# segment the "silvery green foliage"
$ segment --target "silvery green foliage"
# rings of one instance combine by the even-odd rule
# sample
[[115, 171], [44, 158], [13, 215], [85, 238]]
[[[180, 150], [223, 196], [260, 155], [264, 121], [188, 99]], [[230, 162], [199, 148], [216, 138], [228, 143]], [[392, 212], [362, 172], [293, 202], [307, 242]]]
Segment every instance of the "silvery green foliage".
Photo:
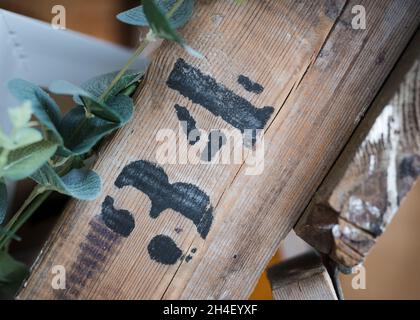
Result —
[[31, 120], [33, 108], [31, 102], [27, 101], [20, 106], [9, 110], [9, 115], [10, 121], [13, 127], [10, 136], [0, 131], [0, 179], [19, 180], [24, 178], [30, 175], [40, 167], [54, 155], [57, 149], [57, 143], [52, 141], [44, 140], [40, 131], [32, 126], [36, 125]]
[[25, 279], [29, 275], [29, 271], [27, 267], [22, 263], [17, 261], [11, 257], [8, 253], [4, 251], [0, 251], [0, 300], [5, 299], [9, 299], [14, 296], [14, 295], [19, 288], [23, 279]]
[[[2, 226], [5, 219], [7, 208], [6, 180], [19, 180], [30, 177], [38, 184], [38, 189], [34, 189], [35, 199], [42, 201], [49, 195], [45, 191], [55, 191], [82, 200], [94, 200], [101, 192], [101, 179], [97, 173], [87, 168], [84, 162], [98, 142], [104, 137], [124, 125], [132, 118], [134, 106], [131, 96], [138, 86], [144, 74], [144, 70], [128, 71], [117, 81], [118, 72], [98, 76], [84, 83], [81, 88], [65, 81], [57, 81], [50, 86], [50, 91], [57, 94], [73, 96], [76, 106], [63, 116], [54, 100], [43, 90], [30, 82], [20, 79], [12, 80], [9, 84], [10, 92], [23, 103], [21, 107], [10, 109], [9, 116], [13, 129], [9, 135], [0, 130], [0, 293], [0, 299], [12, 297], [28, 273], [26, 266], [15, 260], [5, 251], [11, 238], [19, 240], [15, 232], [25, 220], [18, 220], [26, 214], [26, 209], [35, 210], [31, 203], [23, 207], [22, 215], [16, 214], [17, 220], [10, 220], [6, 227]], [[34, 211], [27, 211], [29, 215]]]
[[58, 123], [60, 122], [61, 114], [60, 109], [51, 97], [43, 90], [37, 86], [27, 81], [20, 79], [16, 79], [9, 82], [9, 90], [16, 98], [22, 102], [27, 101], [31, 102], [33, 113], [40, 123], [47, 131], [48, 137], [58, 143], [62, 143], [62, 140], [57, 130]]
[[[10, 151], [42, 140], [42, 135], [40, 131], [30, 126], [34, 123], [30, 122], [32, 115], [32, 107], [30, 102], [26, 101], [22, 106], [14, 108], [8, 110], [10, 121], [13, 127], [12, 133], [10, 135], [6, 135], [5, 133], [0, 130], [0, 148]], [[3, 155], [0, 160], [0, 165], [6, 160]]]
[[[110, 91], [105, 102], [100, 99], [101, 91], [105, 91], [112, 81], [114, 75], [105, 75], [89, 80], [82, 89], [64, 81], [54, 83], [50, 90], [56, 93], [73, 96], [81, 104], [71, 109], [63, 118], [57, 105], [45, 91], [35, 85], [23, 80], [13, 80], [9, 85], [10, 90], [19, 100], [24, 101], [23, 106], [9, 110], [9, 115], [13, 128], [9, 136], [0, 130], [0, 236], [3, 246], [7, 239], [18, 239], [14, 231], [1, 226], [5, 218], [7, 206], [7, 197], [6, 180], [19, 180], [30, 177], [46, 190], [55, 191], [82, 200], [94, 200], [101, 192], [101, 180], [97, 173], [81, 166], [93, 147], [106, 135], [121, 127], [131, 119], [133, 112], [133, 101], [129, 96], [138, 84], [144, 72], [128, 72]], [[26, 266], [12, 258], [2, 247], [0, 251], [0, 299], [12, 297], [28, 273]], [[70, 164], [69, 169], [67, 165], [68, 159]], [[37, 121], [32, 120], [33, 115]]]
[[[32, 115], [28, 110], [33, 110], [33, 115], [38, 119], [39, 123], [47, 133], [44, 142], [23, 148], [19, 148], [37, 142], [43, 139], [39, 130], [26, 125], [21, 128], [14, 127], [15, 137], [8, 137], [0, 131], [0, 148], [19, 149], [7, 154], [0, 154], [0, 177], [17, 180], [27, 177], [40, 167], [54, 155], [58, 145], [58, 156], [66, 157], [87, 154], [102, 138], [125, 124], [131, 119], [134, 107], [132, 99], [128, 96], [138, 84], [144, 73], [143, 71], [129, 71], [118, 81], [111, 91], [105, 103], [100, 100], [99, 96], [112, 81], [114, 74], [108, 74], [96, 77], [86, 82], [83, 89], [65, 81], [58, 81], [49, 86], [52, 93], [72, 96], [83, 106], [77, 106], [62, 117], [57, 105], [45, 91], [35, 85], [21, 79], [13, 80], [8, 84], [14, 95], [27, 104], [31, 103], [32, 109], [27, 106], [11, 109], [11, 121], [17, 125], [19, 121], [28, 122]], [[34, 165], [31, 169], [30, 164]]]
[[182, 45], [184, 42], [183, 38], [178, 34], [168, 18], [166, 17], [166, 13], [152, 0], [147, 0], [143, 2], [143, 10], [149, 25], [150, 29], [153, 31], [154, 35], [160, 38], [176, 42]]
[[111, 108], [106, 104], [85, 90], [64, 80], [59, 80], [50, 85], [49, 90], [55, 94], [64, 95], [74, 96], [79, 98], [83, 103], [83, 105], [86, 109], [88, 117], [94, 115], [100, 118], [113, 122], [122, 122], [121, 116], [117, 112]]
[[8, 156], [7, 162], [0, 170], [0, 176], [7, 179], [16, 181], [23, 179], [29, 176], [33, 173], [51, 158], [55, 153], [57, 149], [57, 144], [50, 141], [44, 140], [39, 142], [20, 148], [11, 151]]
[[54, 169], [48, 163], [43, 166], [30, 177], [36, 182], [44, 187], [48, 190], [53, 190], [80, 200], [93, 200], [99, 195], [101, 188], [101, 179], [97, 173], [91, 170], [85, 168], [77, 169], [73, 169], [62, 177], [59, 176]]
[[[170, 24], [173, 29], [177, 29], [183, 27], [188, 21], [192, 15], [193, 11], [194, 1], [192, 0], [184, 0], [182, 4], [174, 13], [169, 19]], [[130, 10], [121, 13], [116, 17], [122, 22], [136, 26], [149, 27], [150, 25], [146, 16], [143, 5], [134, 8]], [[164, 14], [170, 11], [175, 4], [177, 0], [159, 0], [155, 3]], [[151, 1], [147, 0], [143, 2], [146, 3]]]
[[193, 10], [193, 0], [184, 0], [178, 9], [173, 12], [172, 16], [168, 19], [167, 15], [178, 1], [174, 0], [162, 0], [158, 1], [150, 0], [144, 0], [142, 6], [133, 9], [116, 16], [122, 21], [131, 24], [142, 26], [148, 26], [152, 31], [153, 35], [159, 38], [175, 42], [182, 46], [189, 54], [197, 58], [204, 58], [201, 54], [186, 44], [185, 40], [176, 32], [176, 28], [183, 26], [191, 18]]
[[[81, 88], [65, 81], [59, 81], [52, 84], [50, 90], [54, 93], [73, 96], [75, 100], [81, 102], [81, 106], [76, 106], [63, 117], [56, 103], [45, 91], [33, 84], [24, 80], [12, 80], [9, 84], [10, 91], [20, 100], [25, 102], [21, 107], [10, 109], [9, 114], [13, 129], [10, 136], [0, 131], [0, 180], [21, 180], [32, 175], [54, 157], [82, 156], [90, 152], [93, 147], [105, 136], [124, 125], [131, 119], [134, 107], [132, 99], [125, 94], [133, 91], [133, 86], [137, 86], [144, 72], [129, 71], [125, 74], [112, 89], [105, 103], [99, 98], [100, 94], [112, 81], [114, 74], [103, 75], [90, 80]], [[96, 194], [97, 187], [90, 183], [86, 187], [92, 187]], [[37, 121], [30, 121], [33, 115]], [[0, 196], [4, 197], [5, 192], [0, 192]], [[3, 206], [0, 205], [3, 214]], [[83, 196], [77, 195], [78, 199]]]
[[[85, 90], [95, 97], [98, 98], [105, 92], [111, 83], [113, 79], [117, 76], [118, 72], [109, 73], [95, 77], [82, 84], [81, 88]], [[145, 70], [127, 70], [118, 82], [112, 89], [109, 94], [109, 96], [116, 96], [120, 94], [124, 94], [124, 91], [134, 85], [136, 87], [144, 74]], [[83, 105], [82, 100], [76, 96], [74, 101], [79, 105]]]
[[[137, 86], [144, 72], [142, 71], [130, 71], [123, 76], [113, 88], [110, 93], [106, 103], [102, 102], [99, 97], [106, 89], [112, 81], [115, 75], [114, 73], [95, 77], [87, 82], [80, 88], [66, 81], [59, 81], [54, 83], [50, 86], [50, 90], [54, 93], [73, 96], [74, 100], [81, 104], [68, 112], [61, 121], [59, 127], [59, 131], [63, 139], [64, 143], [59, 149], [59, 154], [63, 156], [80, 155], [88, 152], [105, 136], [126, 124], [131, 118], [133, 113], [134, 107], [132, 99], [125, 94], [124, 91], [134, 85]], [[95, 116], [87, 116], [86, 113], [94, 115]]]
[[60, 147], [59, 154], [63, 156], [81, 155], [90, 151], [102, 138], [116, 130], [119, 127], [115, 123], [107, 121], [97, 117], [86, 118], [85, 110], [82, 106], [77, 106], [68, 112], [63, 119], [60, 125], [60, 131], [66, 143]]
[[61, 148], [59, 152], [62, 156], [77, 155], [81, 155], [88, 152], [104, 137], [122, 126], [129, 121], [133, 113], [133, 102], [131, 98], [123, 95], [109, 98], [109, 106], [119, 114], [121, 118], [121, 122], [113, 122], [97, 117], [92, 117], [86, 118], [85, 109], [80, 106], [75, 107], [66, 114], [62, 120], [59, 129], [65, 143]]
[[5, 183], [3, 182], [5, 181], [0, 180], [0, 225], [2, 224], [5, 218], [7, 211], [7, 188]]

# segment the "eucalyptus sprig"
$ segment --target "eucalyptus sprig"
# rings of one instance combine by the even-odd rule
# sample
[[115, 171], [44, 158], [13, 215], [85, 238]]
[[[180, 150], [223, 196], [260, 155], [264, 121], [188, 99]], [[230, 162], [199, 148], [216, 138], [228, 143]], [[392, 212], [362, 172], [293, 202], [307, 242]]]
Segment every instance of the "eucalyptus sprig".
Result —
[[[101, 179], [97, 173], [90, 169], [87, 163], [98, 143], [106, 136], [128, 123], [132, 117], [134, 108], [132, 95], [142, 80], [145, 70], [129, 70], [131, 65], [149, 44], [159, 38], [176, 42], [194, 56], [202, 56], [186, 44], [185, 40], [175, 30], [184, 26], [193, 13], [193, 0], [142, 0], [143, 5], [118, 15], [118, 19], [132, 25], [148, 27], [149, 31], [132, 56], [119, 72], [103, 75], [89, 80], [80, 87], [65, 81], [57, 81], [50, 85], [49, 91], [56, 94], [72, 96], [76, 106], [63, 116], [59, 107], [46, 91], [31, 83], [20, 79], [12, 80], [9, 84], [10, 91], [23, 104], [19, 107], [8, 110], [13, 129], [9, 136], [0, 130], [0, 298], [9, 296], [15, 292], [28, 273], [27, 267], [14, 259], [7, 253], [10, 242], [14, 239], [19, 239], [16, 234], [19, 230], [52, 192], [58, 192], [80, 200], [93, 200], [101, 193]], [[29, 178], [36, 182], [36, 186], [19, 210], [5, 223], [7, 206], [7, 193], [6, 182], [20, 180]]]

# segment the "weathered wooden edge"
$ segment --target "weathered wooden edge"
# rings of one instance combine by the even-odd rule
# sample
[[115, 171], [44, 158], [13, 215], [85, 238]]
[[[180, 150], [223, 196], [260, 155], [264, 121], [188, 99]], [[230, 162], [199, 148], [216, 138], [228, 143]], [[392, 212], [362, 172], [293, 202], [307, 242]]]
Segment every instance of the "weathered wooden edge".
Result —
[[[420, 172], [420, 104], [419, 100], [420, 90], [420, 46], [420, 32], [417, 31], [404, 53], [338, 159], [295, 227], [296, 233], [304, 240], [323, 253], [328, 255], [340, 265], [342, 272], [351, 272], [352, 268], [362, 263], [376, 242], [376, 240], [385, 230], [404, 198], [415, 182]], [[392, 162], [394, 162], [395, 176], [391, 176]], [[396, 189], [391, 191], [388, 183], [393, 183]]]
[[[326, 37], [327, 36], [330, 29], [329, 27], [326, 33], [325, 31], [325, 35], [323, 35], [322, 39], [324, 40], [318, 44], [314, 49], [314, 50], [313, 54], [311, 49], [311, 57], [314, 53], [315, 56], [317, 54], [321, 47], [325, 39], [324, 36]], [[312, 57], [310, 60], [308, 57], [308, 61], [305, 63], [304, 68], [303, 67], [301, 71], [300, 69], [299, 76], [303, 75], [306, 68], [306, 64], [308, 64], [309, 65], [312, 61]], [[63, 232], [63, 229], [59, 230], [59, 226], [56, 230], [57, 231], [54, 235], [54, 237], [58, 236], [59, 232]], [[45, 250], [54, 252], [54, 249], [50, 249], [55, 247], [54, 246], [53, 244], [52, 248], [47, 246]], [[45, 261], [45, 256], [41, 259], [44, 259], [44, 260], [37, 264], [36, 269], [37, 267], [39, 272], [39, 266]], [[70, 205], [68, 209], [68, 211], [74, 210], [74, 206]], [[329, 5], [328, 10], [333, 10], [330, 8], [334, 8], [336, 4], [334, 4], [330, 6]], [[335, 10], [338, 11], [333, 14], [339, 14], [341, 8], [340, 6], [339, 10]], [[30, 279], [28, 288], [31, 287], [31, 281]], [[69, 215], [72, 213], [68, 212], [66, 213]], [[326, 13], [322, 11], [322, 15]], [[289, 85], [291, 86], [294, 84], [292, 83]], [[332, 24], [335, 19], [330, 23]], [[170, 293], [170, 290], [166, 291]], [[299, 78], [296, 80], [300, 80], [300, 77]], [[329, 13], [331, 15], [332, 15], [330, 11]], [[332, 21], [331, 17], [327, 17], [330, 18]], [[58, 238], [53, 238], [53, 239], [57, 239]], [[45, 281], [46, 277], [44, 277]], [[34, 287], [32, 284], [32, 288]], [[26, 292], [28, 291], [30, 290], [26, 290]], [[61, 220], [64, 221], [65, 219]]]
[[[240, 256], [240, 265], [239, 269], [232, 269], [230, 274], [226, 274], [226, 277], [224, 277], [223, 281], [216, 282], [214, 283], [215, 287], [208, 290], [204, 290], [205, 288], [199, 280], [195, 282], [199, 284], [197, 287], [197, 291], [191, 293], [191, 290], [189, 293], [194, 297], [204, 296], [209, 297], [209, 296], [218, 297], [226, 297], [226, 293], [226, 291], [221, 291], [227, 288], [222, 284], [231, 282], [236, 279], [250, 279], [238, 289], [238, 287], [230, 287], [231, 291], [227, 292], [227, 294], [230, 297], [245, 295], [248, 290], [252, 287], [252, 283], [257, 275], [258, 270], [252, 269], [253, 273], [250, 278], [246, 277], [250, 272], [249, 265], [249, 261], [242, 259], [246, 256], [242, 254]], [[271, 248], [263, 249], [262, 252], [258, 252], [257, 256], [251, 258], [254, 262], [258, 260], [257, 269], [262, 268], [265, 263], [264, 259], [269, 256], [268, 250], [269, 251], [276, 245], [277, 245], [284, 234], [287, 233], [287, 229], [293, 225], [296, 218], [296, 213], [297, 211], [301, 212], [300, 209], [301, 204], [299, 202], [299, 208], [293, 207], [293, 211], [294, 213], [290, 220], [289, 219], [291, 215], [288, 210], [286, 214], [285, 212], [286, 217], [283, 217], [283, 223], [287, 218], [287, 226], [282, 225], [281, 236], [277, 236], [272, 240], [264, 242], [269, 244]], [[211, 264], [208, 271], [215, 274], [223, 277], [225, 275], [220, 274], [218, 270], [214, 270], [214, 267], [218, 264]], [[203, 274], [195, 274], [195, 280], [204, 276], [209, 273], [203, 272]], [[233, 249], [230, 248], [224, 253], [228, 254], [233, 253]], [[384, 66], [385, 73], [388, 74], [388, 62], [385, 68]], [[237, 240], [240, 241], [246, 241], [247, 238], [242, 237]], [[211, 246], [215, 247], [220, 246], [220, 243], [216, 243]], [[392, 53], [392, 61], [394, 61], [395, 53]], [[329, 159], [336, 156], [334, 155], [329, 154]], [[296, 191], [295, 185], [293, 185], [292, 191]], [[329, 166], [329, 162], [327, 161], [323, 164]], [[229, 268], [230, 264], [226, 263], [225, 267]], [[297, 88], [301, 87], [299, 82], [296, 87]], [[272, 210], [268, 211], [272, 217]], [[399, 52], [399, 47], [398, 45], [396, 51]], [[311, 179], [311, 191], [313, 181]], [[249, 230], [241, 230], [242, 233]], [[333, 141], [337, 144], [337, 139]], [[303, 202], [307, 201], [306, 197]], [[406, 38], [404, 36], [404, 44]], [[322, 171], [322, 175], [324, 175], [324, 171]], [[235, 183], [234, 187], [239, 183]], [[239, 285], [239, 281], [235, 282]], [[206, 280], [205, 276], [203, 281]], [[409, 28], [409, 29], [411, 33], [411, 28]], [[307, 163], [303, 163], [304, 166]], [[301, 176], [298, 173], [297, 176]], [[346, 126], [347, 130], [349, 128]], [[235, 215], [233, 218], [237, 217]], [[345, 131], [348, 133], [348, 130]], [[258, 259], [263, 258], [260, 260]], [[296, 94], [296, 92], [293, 93]], [[229, 221], [226, 222], [229, 223]]]
[[[302, 207], [303, 202], [307, 205], [306, 196], [301, 197], [299, 203], [292, 206], [285, 205], [284, 202], [279, 206], [279, 201], [266, 196], [266, 201], [271, 208], [268, 209], [263, 206], [258, 209], [267, 209], [271, 217], [274, 218], [274, 207], [283, 213], [282, 217], [277, 219], [283, 222], [278, 224], [278, 233], [273, 238], [273, 234], [267, 235], [268, 240], [264, 241], [266, 248], [259, 250], [256, 256], [251, 259], [245, 252], [239, 252], [243, 257], [240, 270], [234, 266], [235, 262], [225, 265], [225, 271], [219, 267], [215, 267], [218, 256], [218, 248], [222, 245], [219, 234], [219, 240], [212, 243], [207, 253], [215, 257], [211, 260], [207, 260], [196, 269], [192, 279], [181, 297], [185, 298], [198, 297], [210, 298], [239, 297], [251, 291], [252, 285], [256, 280], [255, 273], [255, 267], [258, 267], [258, 271], [262, 271], [264, 265], [271, 255], [274, 249], [295, 224], [301, 214], [306, 206]], [[362, 115], [371, 103], [403, 50], [418, 26], [418, 7], [413, 7], [407, 14], [405, 23], [400, 20], [394, 27], [393, 31], [398, 33], [398, 38], [394, 33], [393, 41], [388, 38], [387, 48], [390, 50], [386, 53], [392, 56], [392, 60], [389, 60], [390, 56], [384, 59], [384, 53], [385, 47], [378, 48], [379, 57], [374, 56], [366, 50], [358, 53], [363, 52], [364, 59], [372, 63], [372, 65], [365, 66], [364, 70], [359, 69], [358, 77], [362, 73], [363, 76], [356, 87], [363, 91], [362, 87], [369, 88], [370, 94], [363, 96], [363, 100], [356, 98], [353, 94], [353, 99], [364, 105], [360, 109], [359, 115], [355, 120], [354, 125], [350, 126], [353, 130]], [[257, 224], [261, 223], [265, 227], [274, 222], [264, 218], [249, 217], [245, 219], [246, 213], [240, 210], [240, 202], [233, 199], [241, 186], [249, 182], [247, 178], [239, 174], [228, 190], [229, 195], [220, 206], [221, 209], [232, 208], [240, 212], [243, 223], [247, 222]], [[327, 50], [322, 50], [319, 56], [309, 68], [303, 80], [290, 95], [290, 100], [285, 103], [282, 112], [289, 109], [290, 105], [306, 94], [305, 89], [307, 89], [307, 81], [315, 76], [311, 72], [318, 67], [325, 66], [326, 61], [324, 55], [328, 55]], [[258, 229], [250, 227], [243, 230], [241, 236], [236, 240], [231, 242], [229, 252], [224, 251], [224, 255], [236, 252], [237, 248], [244, 247], [251, 245], [247, 240], [247, 234], [251, 229], [252, 231], [265, 229], [262, 226]], [[325, 46], [324, 49], [334, 47], [334, 41], [338, 41], [344, 45], [340, 29], [344, 26], [349, 25], [347, 21], [341, 19], [337, 24]], [[349, 68], [346, 75], [349, 83], [339, 90], [338, 96], [342, 97], [343, 90], [350, 90], [350, 83], [354, 85], [355, 75], [355, 69]], [[372, 76], [373, 70], [368, 71], [368, 69], [374, 65], [378, 66], [382, 65], [382, 75], [374, 74], [377, 76], [376, 83], [371, 82], [367, 83], [367, 80]], [[230, 284], [241, 279], [245, 278], [249, 280], [239, 287], [227, 289]], [[326, 170], [330, 168], [331, 154], [328, 154], [320, 165]], [[320, 177], [320, 173], [314, 173], [311, 182], [309, 199], [312, 194], [312, 186], [315, 190], [319, 185], [312, 180]], [[300, 182], [292, 183], [288, 190], [293, 189], [297, 192], [301, 186]], [[348, 132], [348, 123], [346, 123], [337, 135], [343, 138], [342, 132]], [[230, 230], [228, 221], [219, 232], [220, 235]], [[338, 102], [336, 97], [324, 103], [331, 106]], [[341, 144], [337, 140], [333, 140], [338, 152], [345, 143]], [[207, 278], [221, 278], [210, 286]], [[251, 267], [250, 261], [253, 261], [253, 274], [244, 270]], [[275, 127], [273, 124], [273, 128], [270, 127], [266, 136], [270, 137], [270, 130], [275, 131]], [[396, 9], [398, 3], [391, 3], [392, 9]], [[353, 58], [353, 62], [361, 63], [360, 59]], [[299, 174], [290, 176], [298, 180]], [[385, 59], [389, 64], [385, 67], [383, 64]], [[240, 214], [231, 219], [233, 223]], [[255, 259], [260, 259], [260, 263], [255, 264]], [[365, 38], [362, 48], [364, 48], [367, 42]], [[342, 108], [345, 115], [349, 110]], [[345, 141], [349, 139], [350, 133], [347, 134]], [[244, 190], [245, 196], [251, 195]], [[352, 51], [354, 48], [349, 47], [347, 50]], [[380, 39], [382, 45], [385, 38]], [[298, 165], [302, 165], [307, 161], [303, 161]], [[226, 270], [233, 270], [230, 274]], [[322, 179], [324, 176], [324, 171], [322, 171]], [[279, 175], [275, 175], [281, 181]], [[288, 126], [285, 124], [283, 130]], [[352, 46], [348, 42], [347, 46]], [[393, 47], [389, 47], [391, 42]], [[275, 191], [276, 186], [272, 186]], [[401, 47], [396, 45], [398, 42]], [[351, 9], [350, 3], [348, 8]], [[369, 39], [370, 42], [374, 41]]]
[[323, 264], [320, 256], [314, 252], [310, 252], [290, 259], [272, 267], [267, 270], [267, 275], [272, 288], [274, 298], [280, 300], [311, 300], [315, 299], [322, 300], [338, 300], [333, 283], [329, 275], [327, 270]]

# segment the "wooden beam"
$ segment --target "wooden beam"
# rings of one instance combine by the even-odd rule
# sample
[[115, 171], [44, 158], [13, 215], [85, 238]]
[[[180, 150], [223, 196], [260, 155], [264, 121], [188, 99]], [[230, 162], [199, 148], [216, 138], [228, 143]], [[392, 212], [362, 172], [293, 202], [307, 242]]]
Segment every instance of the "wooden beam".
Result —
[[267, 273], [272, 289], [274, 300], [338, 300], [333, 283], [327, 270], [322, 263], [321, 259], [315, 252], [311, 252], [290, 259], [268, 269]]
[[343, 272], [350, 272], [353, 267], [362, 263], [397, 211], [404, 198], [420, 174], [420, 47], [420, 33], [418, 31], [407, 50], [344, 150], [340, 158], [322, 185], [295, 229], [298, 235], [313, 246], [339, 263]]
[[[206, 56], [205, 60], [193, 59], [173, 44], [165, 44], [150, 67], [148, 80], [138, 98], [136, 115], [131, 124], [118, 132], [102, 151], [95, 168], [105, 179], [103, 195], [95, 202], [71, 202], [34, 269], [31, 277], [18, 298], [96, 298], [121, 299], [130, 298], [243, 299], [247, 298], [268, 261], [286, 234], [290, 231], [347, 140], [364, 111], [368, 107], [419, 23], [420, 3], [414, 0], [400, 1], [357, 1], [346, 4], [342, 1], [255, 1], [238, 6], [232, 1], [198, 1], [193, 19], [183, 32], [187, 42]], [[156, 135], [159, 129], [178, 129], [179, 123], [176, 105], [184, 106], [202, 130], [244, 128], [244, 120], [255, 127], [264, 127], [265, 154], [263, 171], [258, 175], [245, 175], [250, 168], [249, 162], [229, 165], [149, 164], [156, 161]], [[67, 290], [58, 293], [51, 288], [51, 268], [57, 264], [65, 266], [68, 271]], [[368, 14], [367, 30], [352, 30], [352, 7], [356, 4], [364, 5]], [[251, 83], [259, 83], [264, 89], [262, 93], [248, 92]], [[194, 214], [185, 209], [184, 203], [193, 203]], [[248, 84], [240, 83], [241, 74], [251, 80]], [[233, 101], [240, 101], [240, 105], [233, 106]], [[181, 134], [177, 140], [185, 139]]]

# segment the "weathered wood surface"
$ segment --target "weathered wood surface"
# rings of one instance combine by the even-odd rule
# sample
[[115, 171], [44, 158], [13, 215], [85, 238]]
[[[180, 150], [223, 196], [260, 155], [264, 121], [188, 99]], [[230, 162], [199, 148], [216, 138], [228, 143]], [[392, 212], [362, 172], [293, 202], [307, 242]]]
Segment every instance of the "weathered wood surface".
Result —
[[[105, 179], [103, 195], [97, 200], [92, 202], [72, 202], [44, 250], [19, 298], [95, 298], [189, 298], [222, 299], [247, 298], [266, 264], [284, 237], [292, 228], [364, 112], [370, 104], [419, 23], [420, 5], [419, 1], [361, 1], [346, 3], [342, 1], [255, 1], [238, 6], [232, 1], [198, 1], [193, 19], [183, 31], [188, 43], [206, 56], [207, 60], [195, 60], [173, 44], [164, 44], [150, 68], [148, 80], [138, 98], [136, 115], [131, 124], [117, 133], [103, 150], [95, 167]], [[259, 176], [244, 175], [248, 165], [162, 164], [170, 183], [189, 183], [195, 186], [194, 192], [204, 202], [202, 214], [208, 217], [210, 206], [203, 193], [208, 195], [215, 220], [204, 219], [195, 225], [183, 215], [169, 208], [159, 215], [161, 207], [158, 200], [151, 210], [151, 199], [156, 199], [150, 189], [143, 192], [128, 186], [117, 179], [124, 168], [134, 161], [144, 160], [156, 162], [156, 133], [160, 128], [178, 130], [179, 122], [174, 108], [176, 104], [186, 107], [201, 129], [233, 128], [220, 117], [216, 117], [201, 104], [193, 102], [167, 86], [167, 81], [180, 57], [202, 73], [208, 75], [257, 107], [271, 106], [275, 109], [265, 126], [265, 168]], [[134, 230], [118, 230], [132, 234], [125, 238], [105, 227], [102, 205], [108, 208], [112, 199], [106, 197], [112, 197], [116, 208], [129, 211], [134, 215], [135, 226]], [[67, 289], [61, 293], [51, 288], [51, 267], [62, 264], [67, 270]], [[352, 6], [363, 3], [368, 13], [367, 30], [351, 29]], [[156, 235], [164, 235], [160, 240], [168, 242], [168, 236], [178, 248], [169, 255], [156, 257]], [[264, 91], [258, 94], [245, 91], [236, 81], [241, 74], [264, 86]], [[141, 162], [149, 171], [133, 170], [138, 173], [144, 172], [142, 181], [162, 176], [162, 172]], [[158, 194], [175, 187], [166, 182], [156, 187]], [[188, 81], [170, 81], [171, 88], [188, 86]], [[129, 217], [128, 211], [118, 211], [122, 216]], [[206, 89], [196, 94], [214, 92]], [[164, 258], [166, 264], [156, 262]], [[232, 115], [241, 117], [239, 111]], [[185, 259], [175, 259], [181, 254]], [[181, 133], [179, 140], [185, 140]]]
[[342, 271], [350, 272], [353, 267], [362, 263], [369, 252], [392, 219], [404, 198], [420, 174], [420, 33], [417, 32], [405, 54], [395, 69], [346, 147], [340, 157], [295, 228], [298, 235], [323, 253], [327, 254], [341, 266]]
[[321, 258], [316, 254], [311, 252], [290, 259], [270, 268], [267, 272], [270, 282], [274, 300], [338, 300], [333, 283], [327, 270], [322, 263]]

